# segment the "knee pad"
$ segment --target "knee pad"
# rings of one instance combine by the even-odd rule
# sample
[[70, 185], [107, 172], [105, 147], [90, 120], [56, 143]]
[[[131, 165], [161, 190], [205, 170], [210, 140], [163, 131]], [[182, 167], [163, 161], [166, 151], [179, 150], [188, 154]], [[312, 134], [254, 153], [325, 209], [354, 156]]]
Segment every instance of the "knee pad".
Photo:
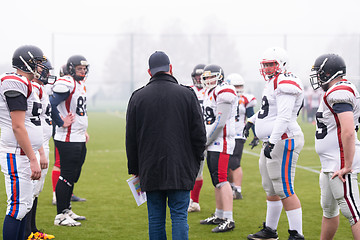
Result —
[[217, 184], [216, 185], [215, 187], [219, 189], [224, 185], [229, 182], [227, 181], [223, 182], [221, 182]]
[[14, 218], [18, 220], [22, 220], [31, 209], [33, 204], [33, 198], [30, 198], [26, 201], [11, 205], [8, 204], [6, 214], [7, 215]]
[[[323, 207], [323, 216], [327, 218], [333, 218], [339, 215], [339, 209], [337, 205], [336, 206], [330, 207]], [[343, 213], [344, 215], [346, 214], [344, 213]]]
[[69, 181], [62, 176], [60, 174], [59, 178], [60, 179], [58, 180], [63, 182], [70, 187], [74, 186], [73, 185], [73, 183]]

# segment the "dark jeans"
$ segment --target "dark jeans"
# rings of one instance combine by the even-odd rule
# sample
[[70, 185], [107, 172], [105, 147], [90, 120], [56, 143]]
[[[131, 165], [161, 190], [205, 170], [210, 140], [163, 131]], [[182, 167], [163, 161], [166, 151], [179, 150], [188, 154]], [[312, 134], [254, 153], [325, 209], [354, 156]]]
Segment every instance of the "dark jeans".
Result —
[[189, 228], [187, 220], [188, 213], [187, 211], [189, 204], [190, 195], [190, 191], [182, 190], [165, 190], [163, 191], [150, 191], [146, 192], [147, 198], [148, 215], [149, 227], [149, 236], [150, 240], [163, 240], [167, 239], [165, 226], [166, 220], [166, 202], [168, 199], [168, 205], [170, 209], [171, 218], [172, 222], [172, 240], [187, 240]]

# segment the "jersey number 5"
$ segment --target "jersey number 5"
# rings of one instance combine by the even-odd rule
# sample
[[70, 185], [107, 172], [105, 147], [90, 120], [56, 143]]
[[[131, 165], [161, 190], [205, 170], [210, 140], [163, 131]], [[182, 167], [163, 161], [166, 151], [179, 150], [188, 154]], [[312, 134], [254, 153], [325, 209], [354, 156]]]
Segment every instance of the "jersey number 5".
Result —
[[30, 121], [36, 126], [41, 126], [41, 124], [40, 115], [42, 111], [42, 107], [41, 103], [35, 102], [33, 102], [32, 115], [34, 116], [30, 118]]
[[316, 139], [321, 139], [325, 138], [325, 137], [327, 134], [327, 126], [323, 123], [319, 121], [319, 118], [323, 118], [323, 113], [321, 112], [317, 112], [316, 115], [316, 120], [317, 128], [315, 136], [316, 136]]

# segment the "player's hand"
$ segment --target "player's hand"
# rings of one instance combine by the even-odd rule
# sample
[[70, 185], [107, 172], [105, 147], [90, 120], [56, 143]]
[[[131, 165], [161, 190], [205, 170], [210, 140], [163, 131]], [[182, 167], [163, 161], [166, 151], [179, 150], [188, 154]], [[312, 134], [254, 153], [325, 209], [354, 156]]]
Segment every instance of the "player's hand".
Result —
[[36, 180], [40, 179], [41, 175], [41, 170], [39, 165], [37, 161], [30, 161], [31, 174], [31, 178], [32, 180]]
[[48, 167], [48, 162], [46, 157], [45, 154], [40, 154], [40, 168], [43, 169], [47, 169]]
[[258, 139], [255, 135], [254, 137], [250, 144], [248, 145], [251, 146], [251, 150], [252, 149], [259, 144], [259, 137]]
[[250, 122], [247, 122], [243, 130], [243, 135], [247, 138], [249, 135], [249, 131], [250, 129], [254, 124]]
[[345, 167], [335, 172], [334, 173], [334, 174], [331, 179], [334, 179], [335, 177], [339, 177], [339, 178], [344, 184], [346, 181], [347, 180], [343, 177], [347, 174], [352, 172], [352, 169], [350, 168]]
[[90, 137], [88, 133], [86, 132], [85, 131], [86, 143], [88, 142]]
[[64, 123], [62, 127], [66, 128], [70, 126], [75, 120], [75, 115], [73, 113], [69, 112], [69, 113], [66, 117], [62, 118], [64, 117], [61, 117]]
[[274, 148], [274, 144], [270, 143], [271, 142], [266, 142], [265, 145], [266, 145], [264, 149], [264, 154], [267, 158], [272, 159], [271, 155], [270, 154], [273, 148]]

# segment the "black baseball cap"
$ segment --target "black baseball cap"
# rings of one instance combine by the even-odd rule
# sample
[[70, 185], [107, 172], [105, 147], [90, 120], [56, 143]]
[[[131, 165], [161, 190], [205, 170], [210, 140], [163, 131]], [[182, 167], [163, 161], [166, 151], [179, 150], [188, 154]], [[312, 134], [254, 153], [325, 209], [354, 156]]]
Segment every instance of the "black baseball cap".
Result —
[[170, 68], [169, 65], [170, 65], [170, 61], [169, 58], [164, 52], [160, 51], [157, 51], [151, 55], [149, 59], [149, 68], [152, 75], [154, 75], [159, 72], [168, 72]]

